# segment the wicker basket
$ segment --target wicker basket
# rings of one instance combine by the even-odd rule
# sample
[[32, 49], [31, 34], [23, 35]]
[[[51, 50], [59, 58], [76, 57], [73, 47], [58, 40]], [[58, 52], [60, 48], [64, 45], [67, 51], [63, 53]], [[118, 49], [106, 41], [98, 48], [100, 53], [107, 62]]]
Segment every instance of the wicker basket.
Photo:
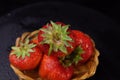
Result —
[[[99, 52], [95, 47], [94, 53], [89, 60], [89, 61], [82, 65], [80, 65], [76, 67], [75, 66], [74, 74], [72, 80], [84, 80], [94, 75], [96, 71], [97, 67], [99, 63], [98, 56], [99, 56]], [[19, 78], [19, 80], [43, 80], [39, 77], [38, 73], [38, 69], [33, 70], [29, 71], [21, 71], [12, 65], [10, 65], [11, 67], [18, 76]], [[26, 32], [22, 34], [22, 36], [17, 38], [16, 41], [16, 46], [18, 46], [20, 41], [24, 41], [26, 37], [27, 38], [33, 38], [31, 39], [37, 38], [35, 36], [38, 32], [38, 30], [37, 30], [35, 31], [34, 31], [30, 33], [31, 32]]]

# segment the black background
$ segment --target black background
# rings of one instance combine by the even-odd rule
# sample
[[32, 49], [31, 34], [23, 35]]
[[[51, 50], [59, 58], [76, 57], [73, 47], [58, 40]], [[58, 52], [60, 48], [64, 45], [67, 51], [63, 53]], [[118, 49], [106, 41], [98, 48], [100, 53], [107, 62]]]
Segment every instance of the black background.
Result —
[[104, 14], [105, 14], [105, 15], [110, 17], [114, 20], [119, 24], [120, 19], [120, 15], [118, 14], [120, 14], [119, 9], [120, 11], [120, 4], [119, 0], [107, 0], [109, 1], [105, 0], [0, 0], [0, 16], [4, 15], [6, 13], [10, 12], [10, 11], [15, 9], [18, 8], [22, 7], [29, 4], [37, 3], [43, 1], [49, 2], [53, 1], [66, 2], [72, 2], [70, 3], [81, 5], [86, 7], [91, 8]]
[[[107, 30], [98, 37], [102, 38], [103, 42], [102, 44], [106, 45], [102, 47], [106, 49], [102, 49], [101, 48], [101, 53], [102, 51], [103, 50], [104, 50], [103, 52], [106, 53], [105, 58], [106, 58], [105, 60], [104, 60], [101, 58], [100, 57], [101, 61], [102, 61], [106, 61], [106, 62], [101, 62], [105, 64], [100, 64], [102, 65], [97, 68], [99, 68], [98, 73], [98, 75], [100, 74], [101, 76], [101, 71], [103, 74], [103, 75], [101, 79], [115, 80], [114, 79], [114, 78], [119, 80], [118, 77], [119, 79], [119, 73], [120, 67], [119, 63], [120, 59], [119, 60], [120, 55], [119, 48], [120, 42], [120, 38], [119, 40], [120, 36], [119, 34], [120, 32], [120, 11], [119, 13], [120, 7], [120, 3], [117, 1], [113, 0], [109, 1], [95, 0], [75, 0], [71, 1], [67, 0], [56, 0], [57, 2], [67, 2], [78, 5], [86, 7], [94, 10], [106, 16], [113, 21], [114, 24], [108, 28], [110, 28], [107, 32]], [[0, 17], [1, 17], [15, 9], [20, 8], [24, 6], [40, 2], [46, 2], [44, 1], [51, 2], [48, 0], [43, 0], [45, 1], [39, 0], [7, 0], [9, 1], [5, 0], [3, 1], [5, 2], [1, 1], [0, 2]], [[92, 80], [97, 77], [101, 77], [97, 75], [90, 79], [91, 80]], [[109, 59], [109, 63], [107, 63], [107, 59]], [[104, 68], [100, 68], [101, 67], [106, 67]], [[51, 0], [51, 1], [55, 1], [55, 0]], [[0, 35], [0, 39], [2, 38]], [[106, 57], [108, 55], [110, 56]], [[96, 79], [100, 80], [98, 78]], [[102, 54], [100, 55], [103, 56]], [[103, 66], [106, 65], [108, 66]], [[9, 65], [8, 63], [7, 65]], [[3, 70], [2, 72], [4, 72]], [[105, 76], [104, 74], [105, 72]], [[116, 26], [113, 26], [114, 25]], [[110, 52], [110, 55], [109, 54]], [[115, 57], [112, 57], [113, 56]], [[104, 70], [105, 69], [107, 70]], [[106, 72], [107, 71], [109, 72]], [[111, 74], [113, 75], [110, 75]]]

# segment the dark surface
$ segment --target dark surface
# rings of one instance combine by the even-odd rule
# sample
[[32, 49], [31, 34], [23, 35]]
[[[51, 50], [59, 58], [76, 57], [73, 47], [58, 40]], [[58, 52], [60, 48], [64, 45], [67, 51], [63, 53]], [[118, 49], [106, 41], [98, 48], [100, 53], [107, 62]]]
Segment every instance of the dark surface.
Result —
[[69, 2], [71, 3], [80, 5], [93, 9], [102, 13], [105, 14], [105, 15], [110, 17], [118, 23], [120, 23], [120, 17], [119, 13], [120, 15], [119, 9], [120, 11], [120, 4], [119, 0], [108, 0], [110, 1], [106, 0], [1, 0], [0, 3], [0, 16], [4, 15], [6, 13], [10, 12], [10, 11], [20, 7], [22, 7], [29, 4], [37, 3], [45, 1], [48, 2], [53, 2], [51, 1], [55, 2], [53, 1], [62, 2]]
[[34, 5], [29, 6], [21, 8], [11, 12], [0, 18], [0, 63], [0, 80], [17, 80], [17, 77], [9, 66], [8, 55], [9, 55], [10, 47], [10, 46], [14, 45], [15, 39], [23, 33], [23, 32], [28, 31], [32, 31], [39, 28], [43, 25], [50, 20], [57, 21], [61, 21], [67, 24], [71, 24], [71, 28], [74, 29], [78, 29], [90, 35], [94, 40], [97, 48], [100, 52], [101, 53], [99, 58], [100, 62], [96, 74], [92, 77], [87, 80], [118, 80], [119, 78], [119, 73], [118, 73], [120, 69], [119, 60], [120, 55], [119, 54], [119, 47], [118, 47], [120, 39], [119, 38], [119, 24], [107, 16], [106, 16], [101, 13], [88, 8], [83, 7], [78, 5], [72, 4], [55, 2], [53, 3], [48, 2], [46, 3], [41, 3]]

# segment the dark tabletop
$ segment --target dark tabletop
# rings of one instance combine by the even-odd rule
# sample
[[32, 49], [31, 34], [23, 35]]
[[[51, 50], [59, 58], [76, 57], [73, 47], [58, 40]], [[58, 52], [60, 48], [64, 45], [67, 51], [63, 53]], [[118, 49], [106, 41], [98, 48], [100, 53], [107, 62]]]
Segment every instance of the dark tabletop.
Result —
[[1, 0], [0, 3], [0, 16], [4, 15], [6, 13], [10, 12], [10, 11], [15, 9], [26, 5], [40, 2], [44, 1], [49, 2], [53, 1], [66, 2], [70, 2], [74, 4], [74, 3], [80, 5], [90, 8], [91, 8], [104, 14], [110, 17], [115, 20], [119, 23], [120, 19], [120, 14], [119, 16], [120, 12], [119, 13], [120, 6], [120, 2], [117, 0], [108, 0], [110, 1], [104, 0], [89, 0], [91, 1], [87, 0], [21, 0], [23, 1], [19, 0]]

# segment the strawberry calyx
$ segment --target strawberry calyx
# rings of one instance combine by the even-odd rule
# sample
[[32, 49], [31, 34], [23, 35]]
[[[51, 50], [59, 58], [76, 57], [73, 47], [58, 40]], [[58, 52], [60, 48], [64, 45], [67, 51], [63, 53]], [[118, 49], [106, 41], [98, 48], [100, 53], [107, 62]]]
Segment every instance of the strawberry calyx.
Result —
[[73, 53], [73, 54], [69, 56], [73, 57], [72, 60], [73, 58], [72, 63], [75, 63], [77, 65], [79, 61], [83, 60], [83, 58], [81, 56], [82, 53], [83, 55], [84, 51], [81, 46], [80, 46], [76, 47], [76, 48]]
[[68, 55], [64, 57], [62, 57], [59, 59], [63, 66], [67, 67], [72, 65], [73, 64], [77, 65], [79, 62], [80, 61], [84, 59], [81, 57], [81, 54], [85, 53], [84, 52], [84, 50], [79, 46], [77, 47], [76, 47], [72, 54]]
[[73, 41], [71, 37], [68, 36], [69, 32], [68, 33], [68, 29], [70, 25], [63, 25], [55, 23], [52, 21], [50, 21], [50, 26], [49, 24], [45, 25], [48, 27], [46, 28], [41, 28], [40, 30], [44, 32], [41, 36], [43, 37], [43, 40], [39, 43], [44, 44], [48, 44], [50, 46], [49, 49], [48, 55], [50, 55], [53, 50], [55, 52], [60, 51], [66, 54], [68, 53], [66, 47], [71, 47], [72, 49], [72, 47], [68, 42], [69, 40], [69, 42]]
[[30, 43], [29, 39], [26, 39], [24, 43], [22, 42], [21, 41], [19, 46], [15, 46], [11, 47], [13, 51], [11, 54], [11, 55], [15, 54], [17, 57], [18, 58], [22, 57], [23, 60], [25, 57], [26, 56], [30, 56], [30, 52], [34, 52], [32, 48], [33, 48], [37, 45], [33, 43]]

